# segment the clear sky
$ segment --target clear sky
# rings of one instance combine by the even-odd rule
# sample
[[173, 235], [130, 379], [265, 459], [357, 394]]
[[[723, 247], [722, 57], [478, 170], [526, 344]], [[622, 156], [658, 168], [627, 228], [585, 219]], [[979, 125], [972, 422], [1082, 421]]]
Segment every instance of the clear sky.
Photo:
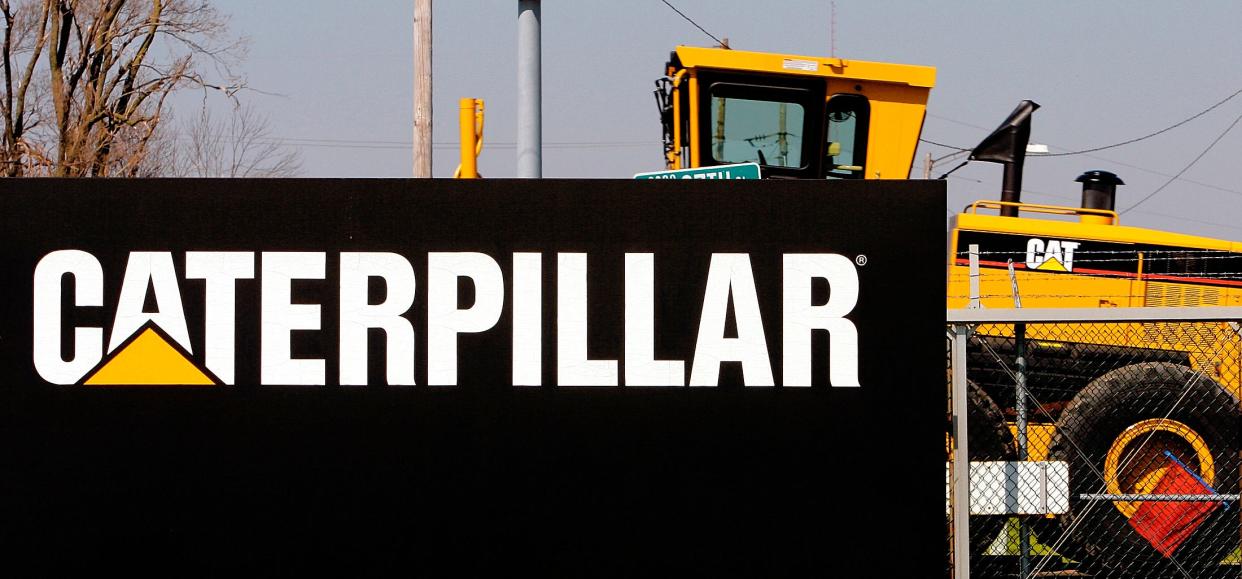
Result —
[[[1148, 134], [1186, 119], [1242, 89], [1242, 3], [1222, 0], [1185, 3], [1147, 1], [953, 1], [838, 0], [835, 4], [835, 53], [838, 57], [936, 66], [937, 76], [923, 137], [938, 142], [971, 148], [1025, 98], [1043, 105], [1034, 118], [1032, 141], [1062, 152], [1107, 145]], [[250, 38], [249, 55], [240, 68], [253, 88], [274, 94], [246, 93], [242, 98], [270, 116], [273, 135], [302, 150], [304, 176], [349, 177], [404, 177], [411, 174], [413, 0], [291, 1], [218, 0], [217, 5], [232, 17], [232, 30]], [[659, 125], [652, 90], [670, 50], [678, 44], [711, 45], [711, 40], [657, 0], [597, 1], [544, 0], [543, 9], [544, 176], [629, 178], [633, 173], [662, 169]], [[489, 178], [515, 175], [516, 0], [436, 0], [434, 8], [435, 176], [449, 176], [456, 165], [456, 103], [460, 97], [482, 97], [487, 103], [486, 145], [479, 168]], [[1242, 115], [1242, 95], [1184, 126], [1139, 143], [1087, 155], [1028, 160], [1023, 200], [1036, 203], [1077, 205], [1081, 187], [1072, 180], [1086, 169], [1107, 169], [1123, 177], [1117, 208], [1124, 210], [1154, 191], [1187, 166]], [[1242, 241], [1242, 186], [1235, 169], [1242, 146], [1240, 125], [1156, 196], [1123, 216], [1123, 223]], [[832, 51], [833, 8], [829, 0], [670, 0], [702, 26], [739, 49], [825, 55]], [[977, 162], [951, 176], [949, 209], [958, 210], [971, 201], [999, 197], [1001, 166]], [[952, 150], [924, 144], [919, 151], [913, 176], [921, 177], [924, 154], [945, 155]]]

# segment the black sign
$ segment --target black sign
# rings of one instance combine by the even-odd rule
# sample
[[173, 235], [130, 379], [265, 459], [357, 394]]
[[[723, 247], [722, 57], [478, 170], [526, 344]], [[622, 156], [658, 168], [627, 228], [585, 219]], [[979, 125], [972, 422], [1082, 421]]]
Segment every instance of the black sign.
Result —
[[256, 180], [128, 181], [6, 180], [0, 183], [5, 296], [0, 324], [4, 384], [0, 388], [0, 539], [10, 551], [55, 566], [170, 563], [197, 570], [324, 568], [410, 570], [445, 564], [458, 575], [528, 568], [587, 575], [607, 571], [728, 569], [756, 574], [801, 571], [832, 577], [933, 576], [944, 568], [943, 184], [939, 182], [761, 182]]

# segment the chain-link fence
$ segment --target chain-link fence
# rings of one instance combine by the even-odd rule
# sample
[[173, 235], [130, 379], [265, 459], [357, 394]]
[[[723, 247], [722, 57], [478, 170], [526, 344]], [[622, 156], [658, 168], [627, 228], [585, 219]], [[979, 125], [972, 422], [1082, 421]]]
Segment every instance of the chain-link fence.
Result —
[[[1242, 327], [1228, 319], [1242, 319], [1242, 308], [1145, 308], [1085, 311], [1039, 310], [958, 310], [949, 314], [950, 399], [947, 444], [951, 576], [987, 577], [1242, 578], [1242, 507], [1238, 497], [1242, 466]], [[953, 513], [965, 513], [967, 487], [969, 496], [968, 540], [953, 540], [966, 526]], [[969, 478], [957, 467], [969, 459]]]

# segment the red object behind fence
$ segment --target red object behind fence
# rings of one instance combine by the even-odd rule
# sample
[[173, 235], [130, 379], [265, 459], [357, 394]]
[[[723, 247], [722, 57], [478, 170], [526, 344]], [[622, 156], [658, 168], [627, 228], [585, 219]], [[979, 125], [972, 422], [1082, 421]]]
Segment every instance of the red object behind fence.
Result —
[[[1191, 501], [1157, 502], [1143, 502], [1129, 521], [1130, 525], [1154, 547], [1166, 557], [1170, 557], [1220, 505], [1220, 502]], [[1205, 487], [1203, 483], [1176, 461], [1168, 459], [1168, 468], [1153, 490], [1153, 494], [1211, 494], [1211, 490]]]

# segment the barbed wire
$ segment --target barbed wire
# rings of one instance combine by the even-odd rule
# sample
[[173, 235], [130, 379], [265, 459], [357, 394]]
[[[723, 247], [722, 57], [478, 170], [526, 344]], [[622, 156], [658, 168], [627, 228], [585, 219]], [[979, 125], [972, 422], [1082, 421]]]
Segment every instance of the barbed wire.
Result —
[[[1076, 298], [1089, 298], [1094, 299], [1101, 298], [1130, 299], [1142, 299], [1148, 297], [1143, 294], [1128, 294], [1124, 295], [1120, 294], [1032, 294], [1022, 293], [1020, 297], [1025, 298], [1067, 299]], [[1001, 294], [982, 294], [978, 296], [970, 296], [966, 294], [953, 294], [946, 296], [950, 299], [969, 299], [973, 297], [978, 297], [981, 299], [1002, 298], [1007, 299], [1012, 299], [1012, 294], [1006, 293]]]
[[[1203, 254], [1207, 255], [1220, 254], [1242, 257], [1242, 253], [1231, 253], [1224, 250], [1217, 250], [1205, 249], [1201, 250], [1189, 249], [1151, 250], [1074, 250], [1074, 256], [1088, 254], [1136, 254], [1141, 252], [1145, 255], [1160, 254], [1164, 253], [1181, 255], [1192, 254]], [[977, 255], [1025, 255], [1026, 251], [978, 251]], [[966, 256], [970, 255], [970, 251], [959, 251], [957, 255]]]
[[[1184, 258], [1162, 258], [1158, 257], [1152, 258], [1143, 258], [1144, 263], [1160, 262], [1199, 262], [1213, 260], [1225, 260], [1229, 259], [1238, 260], [1242, 260], [1242, 256], [1202, 256], [1204, 257]], [[1080, 259], [1075, 257], [1073, 261], [1075, 264], [1084, 263], [1091, 263], [1095, 264], [1104, 263], [1138, 263], [1139, 257], [1127, 258], [1118, 258]], [[1163, 272], [1152, 272], [1146, 271], [1143, 273], [1152, 273], [1163, 274]], [[1026, 271], [1037, 271], [1035, 270], [1027, 269]], [[1041, 273], [1054, 273], [1044, 271]], [[1015, 265], [1023, 265], [1016, 262]], [[1177, 273], [1187, 273], [1185, 272], [1174, 272]]]
[[[1222, 280], [1242, 280], [1242, 271], [1216, 272], [1205, 272], [1201, 273], [1191, 272], [1158, 272], [1146, 271], [1142, 272], [1132, 271], [1093, 271], [1089, 274], [1078, 274], [1093, 277], [1106, 277], [1110, 276], [1123, 277], [1143, 276], [1144, 278], [1151, 277], [1151, 281], [1161, 281], [1161, 278], [1176, 278]], [[1061, 276], [1068, 272], [1055, 272], [1035, 270], [1023, 270], [1029, 273], [1036, 273], [1051, 276]], [[951, 278], [962, 279], [970, 276], [965, 274], [951, 274]], [[1007, 273], [1002, 273], [992, 277], [1008, 279]]]

